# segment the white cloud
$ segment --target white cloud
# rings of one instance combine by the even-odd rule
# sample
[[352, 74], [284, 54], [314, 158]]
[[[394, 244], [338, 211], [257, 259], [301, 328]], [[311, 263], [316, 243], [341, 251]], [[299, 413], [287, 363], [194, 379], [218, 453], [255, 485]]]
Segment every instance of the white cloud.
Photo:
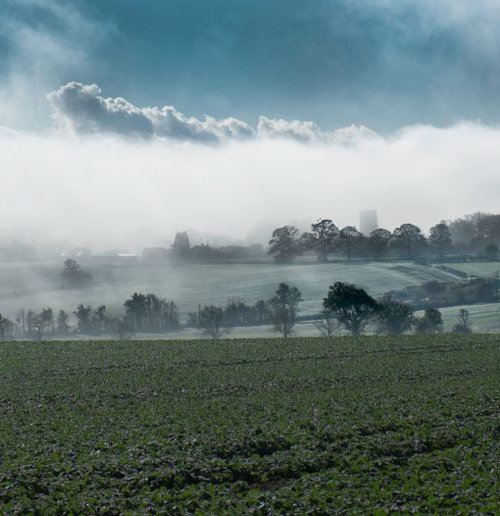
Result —
[[172, 106], [139, 108], [121, 97], [113, 98], [105, 98], [96, 84], [86, 85], [76, 82], [70, 82], [49, 94], [48, 98], [55, 110], [55, 117], [59, 126], [81, 134], [103, 133], [148, 138], [156, 137], [190, 142], [219, 143], [232, 140], [242, 140], [257, 137], [261, 139], [287, 139], [305, 143], [322, 143], [355, 144], [364, 139], [377, 137], [376, 133], [365, 127], [353, 125], [330, 132], [322, 131], [313, 121], [274, 119], [260, 115], [256, 131], [246, 123], [233, 117], [218, 119], [208, 116], [201, 120], [191, 116], [187, 116]]
[[291, 139], [306, 143], [322, 141], [323, 134], [317, 125], [311, 121], [306, 121], [294, 120], [290, 121], [283, 119], [271, 119], [265, 116], [260, 116], [258, 123], [258, 135], [262, 138], [282, 138]]
[[48, 94], [48, 98], [56, 111], [55, 116], [60, 125], [79, 133], [108, 133], [127, 136], [138, 136], [144, 138], [158, 137], [186, 141], [195, 141], [209, 143], [216, 143], [231, 139], [245, 139], [254, 135], [254, 131], [248, 124], [234, 118], [217, 119], [207, 116], [202, 120], [184, 115], [172, 106], [139, 108], [122, 98], [106, 98], [102, 96], [100, 88], [96, 84], [86, 85], [76, 82], [71, 82]]
[[382, 138], [377, 133], [364, 126], [353, 125], [332, 131], [322, 131], [317, 124], [311, 121], [306, 121], [294, 120], [290, 121], [283, 119], [271, 119], [264, 116], [260, 116], [257, 131], [259, 138], [276, 138], [289, 139], [304, 143], [333, 143], [343, 145], [353, 145], [367, 139], [378, 138]]
[[122, 98], [102, 98], [100, 88], [96, 84], [86, 85], [75, 82], [71, 82], [48, 94], [48, 99], [56, 110], [56, 120], [61, 124], [79, 133], [114, 133], [129, 136], [151, 137], [154, 133], [153, 124], [149, 117], [141, 110]]

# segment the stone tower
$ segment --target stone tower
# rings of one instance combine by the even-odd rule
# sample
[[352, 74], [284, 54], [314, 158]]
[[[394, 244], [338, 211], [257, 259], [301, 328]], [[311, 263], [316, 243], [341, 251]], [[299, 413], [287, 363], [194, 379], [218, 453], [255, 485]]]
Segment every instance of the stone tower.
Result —
[[359, 228], [361, 233], [366, 236], [369, 236], [371, 232], [378, 228], [377, 211], [372, 209], [360, 210], [360, 217]]

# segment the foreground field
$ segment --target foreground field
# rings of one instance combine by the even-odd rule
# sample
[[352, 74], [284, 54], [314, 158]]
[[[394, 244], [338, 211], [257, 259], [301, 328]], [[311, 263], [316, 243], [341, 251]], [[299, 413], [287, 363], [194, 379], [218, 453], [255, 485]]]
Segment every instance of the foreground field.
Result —
[[396, 511], [498, 512], [500, 485], [498, 458], [500, 452], [500, 337], [478, 335], [471, 337], [439, 337], [309, 339], [225, 341], [214, 345], [204, 341], [178, 342], [129, 342], [13, 343], [0, 346], [0, 512], [76, 513], [163, 512], [167, 514], [309, 512], [324, 514], [337, 510], [349, 512]]

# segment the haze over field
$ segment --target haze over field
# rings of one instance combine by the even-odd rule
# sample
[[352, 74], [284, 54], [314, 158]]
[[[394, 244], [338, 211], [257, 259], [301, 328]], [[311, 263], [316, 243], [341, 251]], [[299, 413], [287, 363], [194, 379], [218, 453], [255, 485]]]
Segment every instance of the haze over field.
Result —
[[[124, 247], [139, 251], [144, 245], [164, 245], [177, 229], [193, 228], [207, 235], [225, 235], [237, 240], [268, 240], [268, 228], [330, 216], [339, 226], [356, 223], [360, 208], [378, 208], [380, 224], [390, 229], [407, 220], [427, 228], [439, 221], [478, 211], [496, 211], [500, 192], [498, 108], [500, 9], [494, 1], [397, 2], [317, 2], [314, 11], [295, 1], [295, 11], [282, 3], [213, 2], [209, 8], [197, 2], [150, 3], [139, 10], [132, 2], [5, 1], [0, 8], [0, 173], [2, 177], [1, 240], [64, 241], [100, 248]], [[242, 27], [253, 26], [252, 38]], [[133, 23], [138, 15], [145, 24]]]

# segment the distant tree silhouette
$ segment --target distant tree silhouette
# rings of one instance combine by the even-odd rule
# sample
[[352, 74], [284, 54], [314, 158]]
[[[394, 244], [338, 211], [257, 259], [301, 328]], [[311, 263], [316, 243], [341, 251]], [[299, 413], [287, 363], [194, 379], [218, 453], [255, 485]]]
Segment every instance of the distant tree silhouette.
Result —
[[229, 330], [224, 321], [224, 313], [222, 308], [212, 305], [206, 306], [200, 311], [200, 325], [203, 330], [203, 334], [209, 337], [214, 341], [218, 340], [228, 333]]
[[302, 251], [302, 247], [301, 242], [298, 236], [299, 232], [296, 227], [288, 225], [278, 228], [273, 231], [271, 240], [269, 242], [269, 249], [268, 254], [272, 255], [277, 263], [291, 263]]
[[420, 229], [420, 228], [412, 224], [406, 223], [393, 230], [393, 244], [400, 249], [401, 249], [408, 259], [413, 259], [415, 256], [417, 251], [422, 247], [425, 242], [425, 238]]
[[15, 326], [13, 322], [6, 317], [5, 317], [0, 314], [0, 341], [3, 342], [10, 340], [13, 340]]
[[65, 311], [64, 310], [60, 310], [57, 317], [56, 328], [56, 334], [60, 336], [67, 336], [70, 332], [69, 318], [69, 314]]
[[410, 330], [414, 324], [413, 307], [403, 302], [393, 300], [390, 298], [384, 298], [379, 304], [377, 312], [378, 326], [378, 332], [390, 335], [400, 335]]
[[485, 256], [488, 260], [492, 260], [493, 261], [498, 260], [499, 256], [499, 249], [498, 245], [494, 244], [490, 244], [485, 247]]
[[323, 219], [311, 225], [311, 232], [303, 234], [301, 238], [305, 248], [316, 252], [318, 257], [318, 261], [323, 263], [328, 261], [329, 254], [333, 252], [339, 231], [336, 225], [329, 219]]
[[63, 264], [63, 269], [61, 274], [64, 284], [67, 288], [82, 288], [88, 285], [92, 282], [92, 275], [88, 271], [84, 271], [75, 259], [66, 259]]
[[135, 331], [132, 324], [130, 320], [129, 321], [127, 318], [114, 320], [112, 324], [114, 328], [114, 333], [118, 339], [118, 340], [123, 341], [130, 341], [134, 335]]
[[375, 260], [380, 261], [387, 253], [389, 249], [392, 236], [391, 232], [383, 228], [379, 228], [371, 232], [368, 239], [368, 247], [371, 255]]
[[431, 247], [437, 251], [440, 258], [442, 258], [446, 252], [451, 250], [453, 245], [452, 242], [450, 230], [447, 224], [443, 223], [440, 223], [430, 228], [429, 236], [428, 240]]
[[274, 295], [268, 302], [270, 316], [274, 330], [280, 333], [285, 338], [289, 337], [292, 333], [297, 319], [298, 306], [302, 299], [301, 293], [297, 287], [291, 287], [284, 283], [280, 284]]
[[424, 316], [415, 318], [415, 328], [417, 333], [424, 334], [431, 334], [440, 333], [443, 329], [443, 322], [442, 315], [439, 309], [433, 308], [429, 308], [424, 311]]
[[360, 335], [368, 323], [374, 316], [378, 308], [377, 302], [361, 288], [358, 288], [354, 285], [341, 282], [337, 282], [330, 287], [327, 296], [323, 301], [323, 308], [334, 314], [338, 321], [353, 335]]
[[126, 310], [126, 316], [131, 322], [135, 331], [155, 332], [159, 332], [177, 329], [179, 325], [177, 306], [172, 302], [152, 294], [133, 293], [131, 297], [125, 301], [124, 306]]
[[346, 226], [340, 230], [338, 236], [338, 240], [341, 246], [345, 251], [348, 261], [351, 261], [352, 255], [354, 250], [356, 246], [363, 238], [362, 233], [358, 231], [356, 227], [352, 226]]
[[333, 312], [327, 309], [323, 309], [321, 313], [321, 317], [317, 322], [316, 320], [315, 326], [319, 332], [321, 336], [329, 338], [333, 336], [337, 328], [338, 323], [334, 316]]
[[77, 329], [79, 333], [84, 334], [91, 334], [93, 329], [91, 317], [92, 313], [92, 307], [83, 305], [84, 304], [79, 304], [76, 309], [74, 313], [76, 317], [77, 321]]
[[468, 334], [472, 332], [472, 330], [469, 311], [465, 309], [460, 309], [459, 313], [457, 317], [458, 322], [453, 328], [453, 333], [464, 334]]

